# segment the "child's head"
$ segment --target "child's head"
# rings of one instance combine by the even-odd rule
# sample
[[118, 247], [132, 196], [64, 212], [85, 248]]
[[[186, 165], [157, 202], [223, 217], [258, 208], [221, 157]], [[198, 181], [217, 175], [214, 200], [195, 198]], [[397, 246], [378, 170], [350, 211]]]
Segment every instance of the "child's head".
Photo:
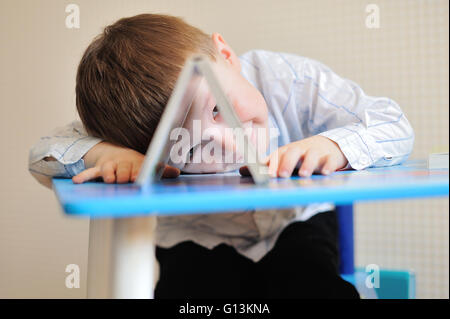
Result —
[[[261, 94], [240, 73], [241, 67], [238, 57], [219, 34], [208, 35], [179, 18], [165, 15], [143, 14], [136, 16], [122, 19], [107, 27], [87, 48], [78, 67], [76, 86], [76, 104], [81, 119], [89, 134], [120, 145], [145, 153], [180, 72], [187, 58], [193, 54], [204, 54], [214, 62], [213, 67], [220, 78], [222, 86], [233, 104], [237, 113], [244, 125], [259, 128], [267, 128], [267, 107]], [[203, 84], [193, 103], [185, 127], [190, 130], [189, 124], [194, 119], [201, 119], [202, 129], [216, 127], [220, 129], [226, 126], [220, 116], [214, 113], [215, 102], [207, 88]], [[228, 168], [223, 165], [207, 165], [197, 164], [185, 169], [192, 172], [221, 171]]]

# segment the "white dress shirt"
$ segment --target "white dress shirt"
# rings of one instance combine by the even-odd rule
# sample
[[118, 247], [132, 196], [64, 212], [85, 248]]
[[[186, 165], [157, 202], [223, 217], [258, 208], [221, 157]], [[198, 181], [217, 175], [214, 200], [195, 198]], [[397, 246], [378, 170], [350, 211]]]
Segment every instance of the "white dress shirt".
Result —
[[[394, 165], [402, 162], [407, 159], [412, 150], [414, 139], [414, 133], [408, 121], [398, 105], [389, 98], [367, 96], [359, 86], [349, 80], [341, 78], [326, 66], [314, 60], [296, 55], [258, 50], [245, 53], [240, 57], [243, 76], [262, 93], [269, 108], [269, 126], [276, 129], [278, 133], [271, 137], [271, 144], [281, 146], [317, 134], [327, 137], [336, 142], [348, 160], [348, 168], [360, 170], [368, 167]], [[221, 243], [225, 243], [234, 247], [240, 253], [257, 262], [273, 247], [278, 236], [287, 225], [295, 221], [303, 221], [318, 213], [334, 209], [333, 203], [319, 203], [292, 209], [236, 212], [219, 214], [203, 214], [179, 216], [158, 217], [156, 244], [162, 247], [170, 247], [182, 241], [191, 240], [210, 249]], [[42, 176], [72, 177], [85, 169], [82, 156], [101, 140], [89, 137], [79, 120], [66, 126], [55, 130], [52, 134], [43, 137], [30, 150], [29, 170]], [[45, 161], [44, 157], [53, 157], [57, 161]]]

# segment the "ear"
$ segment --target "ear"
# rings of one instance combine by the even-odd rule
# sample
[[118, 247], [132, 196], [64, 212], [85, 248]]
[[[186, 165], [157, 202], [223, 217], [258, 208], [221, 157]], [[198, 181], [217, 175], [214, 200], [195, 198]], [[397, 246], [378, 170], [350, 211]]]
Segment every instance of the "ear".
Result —
[[237, 56], [233, 50], [219, 33], [213, 33], [211, 37], [214, 44], [217, 50], [227, 63], [229, 63], [233, 69], [239, 73], [241, 72], [241, 66], [239, 58]]

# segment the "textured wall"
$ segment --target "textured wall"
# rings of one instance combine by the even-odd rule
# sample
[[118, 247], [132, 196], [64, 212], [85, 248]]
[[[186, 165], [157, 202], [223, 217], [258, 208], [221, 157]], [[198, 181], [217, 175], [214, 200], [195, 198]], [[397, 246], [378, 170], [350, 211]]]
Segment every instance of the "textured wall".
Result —
[[[28, 148], [51, 128], [69, 122], [76, 116], [74, 86], [76, 67], [83, 51], [92, 38], [106, 25], [121, 17], [144, 12], [161, 12], [185, 17], [187, 21], [209, 32], [219, 31], [238, 53], [257, 48], [295, 53], [322, 61], [341, 75], [357, 82], [370, 94], [389, 96], [399, 103], [415, 129], [416, 141], [412, 158], [424, 158], [430, 152], [443, 147], [448, 149], [449, 82], [448, 0], [400, 0], [393, 1], [327, 0], [237, 1], [177, 0], [131, 1], [107, 0], [87, 1], [34, 0], [24, 1], [1, 0], [0, 5], [0, 70], [0, 122], [0, 137], [2, 150], [0, 180], [0, 297], [85, 297], [88, 221], [64, 218], [52, 192], [38, 185], [27, 172]], [[356, 212], [356, 254], [358, 266], [373, 263], [389, 268], [415, 270], [417, 275], [417, 292], [419, 297], [449, 298], [449, 246], [448, 199], [357, 204]], [[81, 266], [82, 284], [81, 289], [68, 289], [64, 287], [65, 265], [75, 263]], [[65, 28], [65, 6], [70, 3], [78, 4], [81, 11], [81, 29]], [[365, 26], [366, 6], [369, 2], [377, 4], [380, 10], [380, 29], [370, 29]]]

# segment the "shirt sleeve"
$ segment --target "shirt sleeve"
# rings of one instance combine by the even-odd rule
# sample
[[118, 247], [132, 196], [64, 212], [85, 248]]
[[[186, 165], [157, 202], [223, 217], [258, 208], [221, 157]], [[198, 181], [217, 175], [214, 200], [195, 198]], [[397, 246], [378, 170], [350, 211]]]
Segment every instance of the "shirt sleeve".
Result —
[[303, 82], [304, 80], [303, 93], [311, 101], [309, 113], [312, 133], [327, 137], [337, 143], [349, 162], [347, 167], [359, 170], [369, 167], [394, 165], [399, 164], [406, 160], [412, 151], [414, 140], [414, 132], [409, 122], [397, 103], [387, 97], [374, 97], [366, 95], [358, 85], [351, 81], [340, 77], [324, 65], [316, 61], [308, 59], [304, 63]]
[[[85, 168], [83, 157], [92, 147], [102, 140], [88, 135], [80, 121], [75, 121], [65, 126], [55, 129], [51, 134], [41, 137], [37, 143], [32, 146], [29, 155], [29, 171], [33, 173], [49, 177], [64, 177], [69, 178], [74, 176], [83, 171]], [[53, 158], [56, 160], [46, 160], [46, 158]]]

